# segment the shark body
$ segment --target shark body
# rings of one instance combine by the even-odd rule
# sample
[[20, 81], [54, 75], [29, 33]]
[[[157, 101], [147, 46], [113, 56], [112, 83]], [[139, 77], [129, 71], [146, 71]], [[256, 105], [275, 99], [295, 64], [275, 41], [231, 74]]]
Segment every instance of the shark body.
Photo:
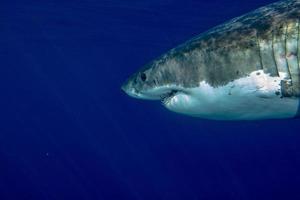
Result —
[[300, 72], [300, 0], [284, 0], [263, 7], [229, 21], [199, 35], [171, 50], [149, 63], [133, 75], [123, 84], [122, 89], [129, 95], [136, 98], [151, 100], [160, 100], [166, 108], [174, 112], [202, 118], [221, 120], [252, 120], [299, 117]]

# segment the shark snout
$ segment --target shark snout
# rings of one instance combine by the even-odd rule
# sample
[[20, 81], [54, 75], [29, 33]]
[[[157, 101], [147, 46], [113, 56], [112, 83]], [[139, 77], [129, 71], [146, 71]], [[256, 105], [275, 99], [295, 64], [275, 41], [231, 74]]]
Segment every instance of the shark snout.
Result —
[[132, 86], [131, 82], [127, 81], [121, 86], [121, 90], [123, 91], [128, 95], [135, 98], [138, 98], [138, 94], [137, 92]]

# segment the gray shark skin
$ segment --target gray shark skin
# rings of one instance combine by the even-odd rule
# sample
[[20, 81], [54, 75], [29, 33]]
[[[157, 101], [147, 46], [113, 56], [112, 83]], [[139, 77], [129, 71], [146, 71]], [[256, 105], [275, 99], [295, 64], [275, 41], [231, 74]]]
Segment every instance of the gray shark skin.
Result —
[[133, 75], [122, 85], [122, 89], [129, 95], [136, 98], [154, 100], [161, 100], [166, 107], [172, 111], [197, 117], [221, 120], [250, 120], [280, 118], [290, 118], [299, 115], [300, 77], [300, 41], [300, 0], [286, 0], [274, 3], [233, 19], [199, 35], [171, 50], [149, 63]]

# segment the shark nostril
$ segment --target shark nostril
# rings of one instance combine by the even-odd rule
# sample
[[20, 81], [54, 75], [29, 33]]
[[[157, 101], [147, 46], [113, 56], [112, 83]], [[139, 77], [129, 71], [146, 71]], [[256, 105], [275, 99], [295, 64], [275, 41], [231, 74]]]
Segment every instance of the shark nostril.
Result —
[[141, 73], [140, 77], [141, 75], [141, 79], [143, 82], [146, 81], [147, 77], [145, 73]]

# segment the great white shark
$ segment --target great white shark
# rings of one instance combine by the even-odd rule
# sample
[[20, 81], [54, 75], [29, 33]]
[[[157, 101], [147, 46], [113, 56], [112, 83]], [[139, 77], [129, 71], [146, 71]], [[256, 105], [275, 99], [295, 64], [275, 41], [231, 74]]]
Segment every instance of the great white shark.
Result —
[[157, 58], [129, 77], [127, 81], [122, 85], [122, 89], [131, 97], [149, 100], [160, 100], [166, 108], [172, 111], [196, 117], [219, 120], [253, 120], [283, 118], [291, 118], [299, 116], [300, 74], [300, 0], [284, 0], [260, 8], [242, 16], [233, 19], [193, 38]]

